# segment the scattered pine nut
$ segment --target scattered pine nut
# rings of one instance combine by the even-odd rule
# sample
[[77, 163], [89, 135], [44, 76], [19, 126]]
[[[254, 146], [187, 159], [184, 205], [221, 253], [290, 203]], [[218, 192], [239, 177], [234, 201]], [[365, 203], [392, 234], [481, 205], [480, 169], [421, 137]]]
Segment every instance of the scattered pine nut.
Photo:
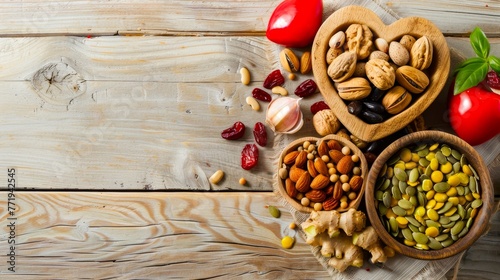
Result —
[[217, 170], [209, 179], [209, 181], [213, 184], [218, 184], [222, 179], [224, 175], [224, 172], [221, 170]]
[[289, 79], [291, 80], [295, 80], [296, 79], [296, 75], [294, 73], [290, 73], [288, 76]]
[[296, 228], [296, 225], [293, 221], [291, 224], [290, 222], [289, 228], [293, 230], [294, 229]]

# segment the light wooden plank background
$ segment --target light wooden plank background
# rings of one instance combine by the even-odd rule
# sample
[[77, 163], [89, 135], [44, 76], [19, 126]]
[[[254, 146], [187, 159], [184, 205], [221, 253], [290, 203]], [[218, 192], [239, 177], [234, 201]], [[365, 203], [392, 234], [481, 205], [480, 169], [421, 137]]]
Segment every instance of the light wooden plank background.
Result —
[[[293, 218], [285, 210], [281, 219], [270, 218], [264, 206], [276, 202], [271, 192], [277, 148], [271, 133], [269, 146], [261, 149], [261, 160], [257, 169], [247, 172], [239, 167], [239, 154], [244, 144], [254, 142], [249, 130], [243, 140], [233, 142], [220, 139], [219, 132], [239, 119], [251, 129], [255, 122], [264, 120], [264, 110], [253, 112], [244, 101], [254, 87], [259, 86], [270, 71], [279, 68], [278, 55], [280, 48], [264, 37], [267, 21], [279, 0], [249, 1], [236, 0], [202, 1], [34, 1], [0, 1], [0, 94], [2, 98], [0, 105], [0, 181], [6, 183], [7, 167], [17, 167], [18, 190], [17, 227], [19, 271], [15, 274], [7, 274], [5, 262], [8, 236], [6, 203], [0, 203], [0, 262], [0, 274], [11, 279], [99, 278], [140, 279], [184, 278], [295, 279], [326, 279], [330, 277], [312, 255], [308, 246], [299, 241], [292, 251], [280, 249], [279, 242]], [[492, 52], [500, 55], [500, 1], [386, 1], [358, 0], [342, 1], [324, 0], [324, 18], [338, 8], [352, 3], [376, 9], [390, 8], [393, 17], [422, 16], [431, 20], [448, 36], [449, 47], [466, 56], [473, 55], [466, 38], [475, 25], [482, 27], [493, 40]], [[497, 279], [499, 275], [498, 243], [500, 239], [500, 216], [498, 212], [492, 221], [491, 230], [467, 252], [457, 272], [448, 271], [448, 278], [458, 275], [460, 279]], [[305, 129], [286, 140], [313, 134], [309, 104], [320, 99], [318, 95], [301, 103], [306, 119]], [[489, 160], [497, 195], [500, 189], [500, 160], [498, 156]], [[252, 85], [241, 86], [238, 70], [245, 65], [252, 72]], [[218, 185], [210, 185], [207, 179], [217, 168], [226, 171], [226, 178]], [[286, 86], [290, 92], [302, 81], [312, 76], [301, 75], [297, 81], [287, 81]], [[447, 129], [444, 116], [437, 116], [437, 127]], [[243, 176], [250, 182], [243, 187], [236, 182]], [[7, 202], [7, 193], [1, 190], [0, 199]]]

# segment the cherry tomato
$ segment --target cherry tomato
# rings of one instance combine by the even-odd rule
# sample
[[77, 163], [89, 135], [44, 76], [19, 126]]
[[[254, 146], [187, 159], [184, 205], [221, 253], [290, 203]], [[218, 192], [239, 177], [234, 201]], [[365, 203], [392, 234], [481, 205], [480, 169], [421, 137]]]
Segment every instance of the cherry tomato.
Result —
[[322, 23], [323, 4], [321, 0], [285, 0], [279, 4], [271, 15], [267, 28], [266, 35], [269, 40], [275, 43], [289, 47], [305, 47], [311, 45], [314, 39], [316, 33]]

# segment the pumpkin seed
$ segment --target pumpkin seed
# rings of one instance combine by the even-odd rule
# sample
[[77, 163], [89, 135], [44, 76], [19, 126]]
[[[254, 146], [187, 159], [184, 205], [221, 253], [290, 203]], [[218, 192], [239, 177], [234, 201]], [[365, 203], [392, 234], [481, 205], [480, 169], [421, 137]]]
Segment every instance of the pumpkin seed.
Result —
[[477, 181], [475, 177], [474, 177], [469, 180], [468, 188], [469, 188], [471, 192], [476, 193], [478, 192], [477, 187]]
[[475, 178], [479, 178], [479, 177], [475, 169], [472, 165], [468, 164], [469, 167], [473, 174]]
[[451, 185], [446, 182], [440, 182], [435, 184], [434, 184], [433, 188], [436, 192], [441, 193], [445, 193], [450, 189]]
[[460, 163], [462, 167], [468, 164], [467, 158], [466, 157], [463, 153], [460, 158]]
[[400, 181], [398, 185], [399, 188], [401, 193], [402, 194], [406, 193], [406, 188], [407, 190], [408, 184], [406, 182], [402, 181]]
[[391, 208], [394, 213], [399, 216], [403, 216], [406, 215], [406, 210], [401, 207], [398, 205], [396, 206], [395, 206]]
[[439, 223], [442, 224], [447, 224], [451, 222], [451, 219], [450, 218], [445, 216], [441, 216], [439, 220]]
[[467, 222], [466, 223], [466, 227], [469, 228], [470, 228], [473, 222], [473, 218], [468, 218]]
[[449, 202], [446, 202], [444, 206], [438, 211], [436, 212], [439, 214], [443, 214], [449, 210], [453, 207], [453, 203], [452, 203], [448, 201]]
[[420, 174], [419, 173], [418, 168], [413, 168], [410, 172], [409, 178], [409, 182], [416, 182], [418, 179]]
[[440, 228], [441, 226], [442, 225], [437, 222], [430, 220], [425, 220], [426, 226], [429, 227], [433, 227]]
[[380, 214], [385, 216], [387, 214], [388, 208], [384, 206], [381, 202], [378, 206], [378, 209]]
[[411, 197], [412, 196], [418, 195], [417, 194], [417, 189], [414, 187], [408, 187], [405, 189], [405, 193]]
[[422, 206], [426, 206], [425, 205], [427, 201], [425, 196], [422, 192], [418, 192], [417, 197], [418, 201], [418, 205]]
[[453, 235], [457, 235], [461, 232], [465, 225], [464, 221], [459, 221], [452, 227], [451, 232], [452, 237]]
[[454, 149], [452, 149], [451, 152], [451, 156], [457, 160], [460, 160], [462, 156], [462, 154], [458, 151]]
[[439, 152], [436, 152], [435, 157], [439, 163], [439, 164], [443, 165], [447, 163], [447, 159], [446, 158], [441, 151], [437, 151]]
[[389, 191], [385, 191], [383, 195], [383, 199], [382, 200], [385, 207], [390, 208], [391, 206], [392, 197]]
[[472, 201], [471, 206], [473, 208], [479, 208], [482, 204], [482, 200], [480, 199], [474, 199], [476, 200]]
[[453, 165], [453, 169], [455, 173], [456, 173], [460, 172], [461, 168], [461, 166], [460, 162], [455, 162]]
[[401, 230], [401, 232], [403, 236], [406, 240], [413, 241], [414, 241], [411, 229], [407, 228], [405, 228]]
[[395, 199], [400, 200], [402, 197], [402, 195], [398, 187], [397, 186], [393, 186], [391, 189], [392, 193], [392, 195]]
[[418, 162], [420, 166], [427, 167], [429, 164], [431, 162], [423, 157], [421, 157]]
[[[413, 205], [410, 201], [403, 199], [402, 199], [398, 201], [398, 205], [403, 209], [407, 210], [412, 208], [413, 206]], [[401, 215], [401, 216], [405, 216], [403, 215], [405, 214]]]
[[396, 220], [396, 218], [392, 217], [389, 219], [389, 223], [391, 231], [392, 232], [396, 232], [398, 229], [398, 224]]
[[435, 240], [441, 242], [447, 239], [449, 236], [448, 234], [440, 234], [442, 235], [437, 235], [439, 236], [435, 237]]
[[451, 236], [452, 240], [457, 241], [458, 239], [458, 235], [454, 235], [452, 234]]
[[384, 180], [384, 181], [380, 189], [381, 190], [383, 191], [388, 190], [386, 189], [390, 186], [391, 182], [390, 179], [388, 179]]
[[461, 219], [460, 215], [457, 213], [454, 214], [448, 218], [452, 221], [457, 221]]
[[447, 224], [442, 224], [441, 226], [446, 229], [451, 229], [454, 225], [455, 227], [456, 222], [454, 221], [451, 222]]
[[430, 246], [428, 247], [434, 250], [438, 250], [443, 248], [443, 245], [438, 241], [434, 238], [430, 237], [429, 236], [429, 241], [427, 245]]
[[450, 238], [448, 238], [445, 240], [441, 242], [441, 245], [446, 248], [447, 247], [448, 247], [454, 243], [454, 240], [453, 239], [449, 237]]
[[394, 168], [394, 176], [400, 181], [406, 181], [408, 178], [407, 173], [403, 170], [405, 169], [398, 168]]
[[412, 234], [413, 240], [417, 242], [419, 244], [426, 244], [428, 242], [428, 238], [424, 233], [418, 232], [413, 232]]
[[451, 152], [451, 148], [449, 146], [443, 145], [440, 150], [442, 154], [446, 157], [450, 156], [452, 151]]
[[408, 224], [408, 228], [413, 232], [419, 232], [419, 227], [416, 226], [412, 224]]
[[459, 239], [460, 238], [464, 236], [468, 233], [469, 229], [468, 227], [464, 227], [462, 231], [458, 234]]
[[405, 218], [407, 219], [409, 223], [417, 227], [420, 227], [421, 225], [416, 219], [410, 216], [406, 216]]
[[382, 201], [384, 192], [380, 190], [377, 190], [375, 193], [375, 199], [378, 201]]
[[281, 214], [279, 209], [274, 206], [270, 205], [271, 206], [268, 206], [269, 213], [275, 218], [279, 218]]

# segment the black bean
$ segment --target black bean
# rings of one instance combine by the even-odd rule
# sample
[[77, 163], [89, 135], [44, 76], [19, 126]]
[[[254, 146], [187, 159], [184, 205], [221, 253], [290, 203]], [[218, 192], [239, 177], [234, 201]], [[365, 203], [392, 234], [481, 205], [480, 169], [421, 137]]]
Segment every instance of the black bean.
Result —
[[374, 87], [371, 93], [370, 92], [369, 99], [372, 101], [376, 101], [374, 102], [381, 100], [383, 96], [384, 96], [386, 92], [385, 90], [381, 90], [375, 87]]
[[347, 105], [348, 111], [349, 113], [354, 115], [358, 115], [361, 113], [363, 106], [362, 102], [360, 101], [352, 101]]
[[385, 113], [385, 109], [383, 105], [377, 102], [364, 101], [363, 104], [366, 108], [373, 112], [380, 114], [384, 114]]
[[368, 123], [371, 124], [379, 123], [384, 121], [384, 120], [383, 116], [377, 113], [371, 111], [365, 110], [361, 112], [361, 118]]

